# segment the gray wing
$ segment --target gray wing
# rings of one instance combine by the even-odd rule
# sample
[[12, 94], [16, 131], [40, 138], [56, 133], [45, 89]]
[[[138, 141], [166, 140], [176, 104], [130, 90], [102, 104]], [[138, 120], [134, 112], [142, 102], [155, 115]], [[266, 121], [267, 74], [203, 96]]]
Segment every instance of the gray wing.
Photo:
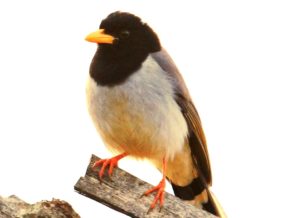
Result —
[[179, 105], [183, 114], [188, 125], [189, 131], [189, 135], [188, 137], [189, 143], [195, 164], [196, 164], [200, 175], [205, 181], [207, 185], [211, 185], [212, 181], [211, 170], [209, 158], [206, 141], [204, 133], [198, 113], [192, 101], [187, 88], [183, 79], [180, 73], [175, 64], [169, 55], [163, 48], [161, 51], [157, 52], [151, 54], [152, 58], [156, 61], [165, 72], [169, 74], [172, 79], [174, 79], [174, 84], [177, 104]]

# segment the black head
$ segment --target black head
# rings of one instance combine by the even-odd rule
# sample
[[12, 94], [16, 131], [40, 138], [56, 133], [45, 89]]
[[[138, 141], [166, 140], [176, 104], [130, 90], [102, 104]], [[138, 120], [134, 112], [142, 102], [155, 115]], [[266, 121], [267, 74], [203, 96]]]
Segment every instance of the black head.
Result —
[[151, 53], [160, 50], [160, 44], [159, 40], [157, 36], [154, 32], [147, 24], [142, 22], [140, 18], [132, 14], [123, 12], [114, 12], [101, 22], [99, 29], [104, 29], [104, 32], [114, 37], [114, 40], [112, 46], [108, 46], [122, 53], [143, 52]]
[[91, 76], [96, 80], [98, 84], [105, 85], [114, 85], [122, 82], [139, 68], [148, 55], [153, 52], [159, 51], [161, 47], [159, 40], [156, 34], [147, 24], [142, 22], [140, 18], [132, 14], [118, 11], [111, 14], [101, 22], [99, 30], [87, 36], [88, 41], [97, 43], [99, 47], [92, 62], [90, 72]]

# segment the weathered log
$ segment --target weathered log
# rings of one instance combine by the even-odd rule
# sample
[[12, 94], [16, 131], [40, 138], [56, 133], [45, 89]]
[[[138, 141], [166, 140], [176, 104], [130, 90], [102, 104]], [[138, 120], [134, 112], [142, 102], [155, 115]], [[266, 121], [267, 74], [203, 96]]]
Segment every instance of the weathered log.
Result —
[[0, 197], [0, 218], [30, 218], [45, 217], [76, 218], [81, 218], [73, 209], [70, 204], [64, 201], [56, 199], [52, 199], [51, 201], [46, 201], [46, 200], [38, 202], [34, 204], [29, 204], [24, 201], [13, 195], [9, 197]]
[[74, 187], [76, 191], [113, 209], [131, 217], [136, 217], [159, 218], [163, 217], [202, 218], [214, 218], [216, 217], [203, 210], [195, 207], [166, 192], [164, 207], [160, 210], [156, 208], [148, 213], [149, 207], [153, 199], [154, 195], [141, 197], [144, 192], [152, 187], [149, 183], [145, 182], [134, 176], [119, 168], [116, 167], [111, 178], [105, 174], [101, 182], [98, 177], [99, 168], [93, 169], [92, 166], [95, 161], [99, 160], [99, 158], [92, 154], [91, 160], [87, 169], [85, 176], [80, 178]]

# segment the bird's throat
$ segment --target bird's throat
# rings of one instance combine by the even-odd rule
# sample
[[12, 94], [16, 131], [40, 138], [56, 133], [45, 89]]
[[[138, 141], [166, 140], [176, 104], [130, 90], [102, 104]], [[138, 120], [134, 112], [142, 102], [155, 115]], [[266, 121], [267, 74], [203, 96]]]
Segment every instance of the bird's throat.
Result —
[[148, 54], [143, 54], [121, 55], [114, 51], [109, 51], [100, 47], [99, 47], [96, 52], [90, 66], [90, 76], [95, 80], [98, 85], [105, 86], [113, 86], [121, 84], [134, 73], [139, 69], [146, 58]]

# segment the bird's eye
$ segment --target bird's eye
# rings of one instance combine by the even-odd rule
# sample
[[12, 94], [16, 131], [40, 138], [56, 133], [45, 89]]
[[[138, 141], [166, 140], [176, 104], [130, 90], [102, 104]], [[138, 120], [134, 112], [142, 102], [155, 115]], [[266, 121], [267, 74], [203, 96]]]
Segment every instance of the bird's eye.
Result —
[[128, 38], [130, 34], [130, 32], [126, 30], [122, 31], [120, 34], [120, 38]]

